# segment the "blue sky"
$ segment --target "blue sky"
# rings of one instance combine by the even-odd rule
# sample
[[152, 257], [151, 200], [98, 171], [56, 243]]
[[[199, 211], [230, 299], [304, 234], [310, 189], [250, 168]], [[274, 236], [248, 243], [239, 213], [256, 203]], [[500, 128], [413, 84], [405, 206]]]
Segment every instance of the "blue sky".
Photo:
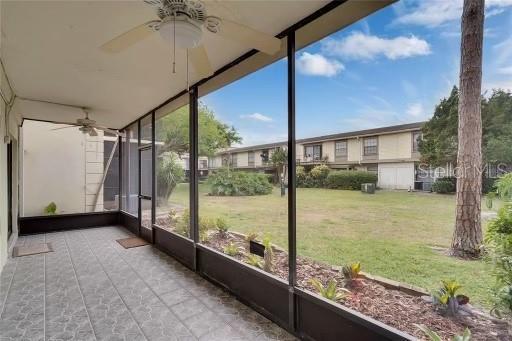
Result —
[[[409, 1], [405, 0], [388, 7], [328, 37], [297, 52], [296, 59], [296, 125], [298, 138], [427, 120], [432, 114], [435, 104], [448, 95], [453, 86], [458, 84], [460, 50], [460, 20], [462, 0]], [[202, 98], [202, 102], [214, 110], [219, 119], [235, 127], [243, 138], [242, 146], [286, 140], [287, 134], [286, 61], [281, 60], [265, 68]], [[494, 88], [512, 89], [512, 0], [487, 0], [484, 45], [483, 91], [488, 93]]]

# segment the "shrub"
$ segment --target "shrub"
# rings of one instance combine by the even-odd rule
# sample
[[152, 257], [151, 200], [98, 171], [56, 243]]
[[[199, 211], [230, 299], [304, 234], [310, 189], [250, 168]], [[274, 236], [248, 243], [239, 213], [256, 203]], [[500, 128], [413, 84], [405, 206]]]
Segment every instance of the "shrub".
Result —
[[175, 232], [183, 236], [188, 237], [189, 237], [190, 231], [190, 213], [189, 209], [185, 209], [182, 215], [179, 219], [177, 219], [176, 225]]
[[272, 186], [265, 174], [260, 173], [237, 171], [232, 171], [228, 169], [220, 169], [209, 177], [208, 182], [210, 186], [210, 194], [220, 196], [246, 196], [270, 194], [272, 191]]
[[177, 154], [172, 152], [165, 152], [158, 157], [162, 160], [157, 163], [157, 195], [159, 200], [166, 202], [173, 191], [176, 188], [177, 184], [183, 181], [185, 177], [185, 172], [179, 161], [179, 158]]
[[54, 202], [50, 202], [44, 209], [44, 214], [49, 215], [55, 215], [57, 210], [57, 207], [55, 203]]
[[495, 304], [492, 312], [499, 316], [503, 313], [512, 314], [512, 222], [512, 203], [506, 203], [498, 212], [498, 217], [489, 222], [485, 238], [486, 248], [488, 251], [488, 257], [493, 267], [493, 272], [496, 278], [495, 292]]
[[309, 173], [310, 177], [313, 187], [318, 188], [326, 187], [325, 186], [325, 182], [330, 172], [330, 168], [328, 166], [324, 165], [318, 165], [313, 168]]
[[507, 201], [508, 201], [512, 200], [512, 173], [507, 173], [499, 178], [495, 183], [498, 195], [503, 199]]
[[432, 189], [434, 192], [442, 194], [453, 193], [456, 191], [456, 179], [453, 177], [444, 177], [436, 179], [432, 185]]
[[377, 176], [376, 174], [364, 171], [341, 170], [339, 171], [331, 171], [327, 177], [326, 182], [326, 187], [331, 189], [354, 190], [360, 190], [362, 184], [367, 183], [377, 183]]
[[227, 221], [223, 218], [220, 217], [216, 219], [216, 227], [218, 231], [222, 236], [226, 236], [229, 229], [229, 227]]
[[303, 188], [307, 188], [312, 187], [311, 182], [311, 178], [304, 167], [300, 166], [296, 166], [298, 167], [295, 170], [295, 179], [297, 183], [297, 187]]

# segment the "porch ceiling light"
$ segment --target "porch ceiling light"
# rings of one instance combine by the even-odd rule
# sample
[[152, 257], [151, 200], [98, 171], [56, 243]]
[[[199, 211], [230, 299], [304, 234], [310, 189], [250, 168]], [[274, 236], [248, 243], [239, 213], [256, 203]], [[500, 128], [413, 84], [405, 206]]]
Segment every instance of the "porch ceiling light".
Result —
[[[202, 32], [200, 24], [195, 22], [184, 15], [183, 17], [170, 18], [172, 20], [163, 20], [163, 21], [159, 28], [159, 32], [163, 40], [173, 45], [174, 38], [176, 46], [183, 48], [195, 48], [200, 44], [202, 37]], [[175, 36], [173, 35], [175, 30]]]

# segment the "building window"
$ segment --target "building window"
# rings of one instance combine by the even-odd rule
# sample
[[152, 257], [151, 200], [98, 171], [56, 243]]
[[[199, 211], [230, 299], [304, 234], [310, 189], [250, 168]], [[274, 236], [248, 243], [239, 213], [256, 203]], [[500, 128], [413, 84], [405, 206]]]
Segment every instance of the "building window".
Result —
[[237, 154], [231, 154], [231, 166], [233, 167], [237, 167]]
[[374, 155], [378, 154], [378, 144], [377, 137], [369, 137], [364, 139], [363, 144], [364, 149], [363, 152], [365, 156], [370, 155]]
[[321, 145], [312, 145], [308, 146], [305, 146], [304, 153], [306, 161], [320, 161], [322, 157], [322, 150]]
[[413, 152], [419, 152], [419, 142], [421, 141], [422, 137], [422, 136], [421, 132], [417, 131], [419, 132], [413, 132], [412, 135], [413, 140], [412, 143], [413, 143], [412, 148]]
[[265, 164], [269, 162], [269, 151], [267, 150], [263, 150], [261, 154], [260, 155], [261, 159], [263, 164]]
[[255, 165], [255, 153], [253, 152], [248, 152], [248, 166], [250, 167], [254, 167]]
[[208, 160], [199, 160], [199, 169], [207, 169], [208, 167]]
[[222, 155], [222, 167], [228, 167], [229, 163], [229, 156], [227, 155]]
[[347, 141], [336, 141], [335, 146], [335, 157], [340, 158], [348, 157], [347, 156]]

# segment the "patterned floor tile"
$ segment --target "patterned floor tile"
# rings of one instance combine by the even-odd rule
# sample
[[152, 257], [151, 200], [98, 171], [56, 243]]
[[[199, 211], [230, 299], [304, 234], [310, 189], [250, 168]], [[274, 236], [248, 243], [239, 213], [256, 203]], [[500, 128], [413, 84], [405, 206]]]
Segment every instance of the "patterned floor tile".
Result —
[[169, 256], [150, 246], [127, 249], [123, 248], [114, 240], [134, 236], [120, 227], [105, 227], [18, 237], [16, 244], [21, 245], [50, 242], [54, 249], [52, 253], [9, 259], [0, 276], [0, 341], [69, 340], [149, 341], [196, 340], [221, 341], [264, 340], [294, 340], [293, 336], [242, 304], [226, 292], [206, 281]]

